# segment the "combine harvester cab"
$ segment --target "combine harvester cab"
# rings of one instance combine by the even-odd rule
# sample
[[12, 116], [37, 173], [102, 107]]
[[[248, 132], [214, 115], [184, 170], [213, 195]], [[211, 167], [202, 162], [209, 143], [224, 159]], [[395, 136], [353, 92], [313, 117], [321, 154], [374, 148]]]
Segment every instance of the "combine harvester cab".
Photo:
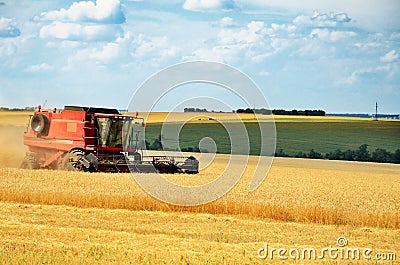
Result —
[[188, 157], [166, 156], [143, 156], [138, 150], [139, 134], [144, 131], [145, 124], [143, 119], [136, 116], [128, 116], [120, 114], [118, 110], [114, 109], [87, 107], [67, 106], [61, 111], [43, 110], [39, 107], [32, 117], [27, 131], [24, 135], [24, 143], [29, 149], [20, 167], [32, 169], [45, 168], [76, 171], [101, 172], [139, 172], [148, 173], [152, 172], [167, 173], [188, 173], [193, 174], [198, 173], [199, 163], [197, 159], [192, 156]]

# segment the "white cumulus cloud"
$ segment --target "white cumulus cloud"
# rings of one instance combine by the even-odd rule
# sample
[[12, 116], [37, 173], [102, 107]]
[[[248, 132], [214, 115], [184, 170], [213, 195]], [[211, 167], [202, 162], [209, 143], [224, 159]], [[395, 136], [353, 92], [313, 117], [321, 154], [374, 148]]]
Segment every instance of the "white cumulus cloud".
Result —
[[119, 53], [119, 45], [115, 43], [106, 43], [102, 48], [98, 50], [94, 49], [90, 50], [85, 50], [81, 52], [78, 52], [78, 56], [82, 56], [91, 60], [102, 63], [107, 63], [118, 57]]
[[247, 28], [243, 29], [222, 29], [218, 35], [221, 44], [238, 44], [253, 43], [261, 41], [266, 33], [265, 23], [261, 21], [251, 21], [247, 26]]
[[244, 27], [238, 28], [224, 28], [219, 31], [217, 42], [211, 47], [201, 47], [193, 51], [191, 56], [185, 57], [188, 59], [207, 59], [229, 63], [233, 63], [241, 60], [244, 58], [252, 58], [252, 60], [259, 61], [266, 57], [270, 56], [272, 53], [271, 41], [268, 34], [273, 30], [267, 27], [263, 21], [252, 21]]
[[380, 61], [388, 63], [392, 62], [398, 59], [399, 58], [399, 54], [394, 50], [392, 50], [390, 51], [384, 55], [385, 56], [380, 57]]
[[11, 56], [17, 52], [17, 46], [13, 40], [15, 39], [6, 39], [1, 41], [0, 42], [0, 57], [3, 57], [2, 59], [4, 60], [4, 57]]
[[400, 17], [398, 14], [399, 8], [399, 0], [383, 0], [379, 1], [373, 0], [349, 0], [345, 1], [331, 0], [309, 0], [305, 1], [291, 0], [241, 0], [240, 3], [245, 9], [245, 4], [260, 9], [269, 10], [272, 8], [278, 8], [286, 10], [290, 10], [296, 12], [310, 12], [314, 10], [320, 10], [324, 12], [335, 11], [343, 12], [351, 15], [357, 23], [361, 23], [369, 28], [380, 30], [384, 27], [395, 28], [399, 25]]
[[364, 77], [370, 75], [383, 75], [390, 71], [392, 67], [391, 68], [390, 64], [385, 64], [387, 65], [379, 65], [375, 67], [371, 67], [358, 69], [352, 72], [352, 74], [348, 77], [340, 81], [342, 82], [339, 83], [347, 84], [351, 85], [359, 81]]
[[81, 67], [85, 65], [90, 66], [95, 65], [99, 66], [103, 66], [111, 63], [118, 60], [120, 55], [121, 51], [120, 47], [118, 43], [111, 42], [105, 44], [98, 48], [88, 48], [79, 50], [73, 55], [68, 58], [68, 65], [61, 70], [68, 71], [74, 69], [77, 67]]
[[229, 17], [223, 17], [223, 18], [218, 21], [219, 22], [214, 23], [215, 26], [218, 26], [227, 28], [239, 26], [240, 25], [236, 22], [235, 22], [233, 18]]
[[[281, 23], [277, 22], [269, 24], [267, 21], [258, 20], [254, 20], [244, 25], [239, 25], [232, 27], [222, 27], [219, 32], [216, 38], [212, 38], [206, 41], [206, 44], [195, 48], [187, 58], [202, 59], [209, 59], [231, 63], [235, 63], [245, 60], [249, 60], [253, 63], [260, 63], [268, 60], [272, 61], [287, 57], [296, 56], [303, 58], [321, 58], [332, 57], [338, 54], [338, 50], [346, 50], [346, 52], [356, 49], [353, 40], [359, 43], [362, 39], [359, 32], [350, 30], [347, 26], [341, 27], [342, 23], [346, 23], [352, 21], [346, 13], [321, 13], [315, 12], [311, 15], [300, 15], [291, 22], [287, 23]], [[223, 20], [227, 26], [235, 22], [232, 18], [226, 16]]]
[[140, 34], [133, 40], [133, 44], [135, 48], [132, 53], [133, 57], [141, 59], [145, 59], [147, 58], [155, 62], [152, 63], [172, 57], [177, 56], [180, 50], [179, 48], [171, 44], [166, 36], [159, 36], [155, 37], [147, 36]]
[[37, 72], [43, 72], [48, 71], [53, 69], [53, 67], [46, 63], [40, 63], [42, 64], [38, 64], [32, 65], [26, 68], [25, 71], [28, 72], [34, 73]]
[[335, 42], [339, 40], [351, 37], [353, 37], [357, 36], [357, 33], [350, 31], [336, 31], [332, 30], [332, 31], [326, 28], [321, 29], [319, 28], [315, 28], [317, 29], [313, 29], [310, 34], [310, 37], [314, 38], [318, 38], [324, 40], [332, 42]]
[[351, 18], [345, 13], [333, 13], [335, 12], [327, 13], [319, 13], [318, 11], [314, 11], [312, 15], [310, 16], [302, 14], [297, 16], [293, 21], [293, 23], [297, 25], [301, 25], [319, 27], [335, 27], [341, 24], [350, 22]]
[[390, 39], [392, 39], [397, 40], [395, 39], [400, 39], [400, 32], [394, 32], [390, 35]]
[[166, 36], [147, 36], [143, 34], [135, 35], [129, 31], [112, 41], [108, 42], [102, 45], [90, 44], [90, 46], [97, 46], [95, 47], [85, 48], [77, 51], [75, 54], [68, 57], [68, 63], [63, 69], [63, 71], [70, 71], [82, 67], [93, 67], [93, 66], [105, 69], [112, 65], [117, 68], [123, 68], [133, 63], [136, 65], [145, 63], [157, 66], [172, 58], [180, 58], [180, 50], [177, 46], [173, 45]]
[[43, 26], [40, 31], [40, 38], [53, 38], [67, 40], [85, 41], [106, 40], [110, 40], [114, 39], [120, 35], [122, 31], [118, 25], [84, 25], [73, 23], [67, 23], [55, 21], [50, 24]]
[[225, 11], [229, 11], [233, 10], [237, 8], [237, 5], [234, 0], [186, 0], [183, 5], [183, 8], [187, 10], [201, 12], [208, 12]]
[[7, 18], [3, 17], [0, 17], [0, 38], [14, 37], [18, 37], [21, 33], [17, 26], [15, 24], [12, 19]]
[[227, 63], [232, 63], [239, 60], [241, 58], [240, 55], [242, 53], [243, 47], [239, 45], [217, 45], [211, 48], [205, 48], [203, 47], [199, 48], [192, 52], [193, 53], [189, 56], [185, 56], [184, 59], [187, 60], [191, 60], [195, 59], [202, 60], [209, 60]]
[[118, 24], [125, 22], [125, 17], [121, 9], [120, 0], [97, 0], [96, 2], [88, 1], [75, 2], [67, 9], [61, 8], [63, 9], [42, 13], [40, 18], [46, 20], [50, 20], [72, 22], [86, 22]]

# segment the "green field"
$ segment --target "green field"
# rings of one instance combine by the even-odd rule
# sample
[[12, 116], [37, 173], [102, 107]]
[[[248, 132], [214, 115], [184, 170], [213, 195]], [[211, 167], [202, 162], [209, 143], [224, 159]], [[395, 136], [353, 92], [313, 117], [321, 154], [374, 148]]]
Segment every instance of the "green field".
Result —
[[[287, 154], [292, 156], [299, 152], [307, 153], [312, 149], [323, 154], [339, 149], [343, 151], [348, 150], [356, 150], [361, 144], [367, 144], [370, 151], [380, 148], [392, 152], [400, 148], [400, 122], [378, 121], [359, 121], [356, 120], [339, 122], [325, 121], [308, 122], [310, 121], [298, 122], [276, 122], [277, 141], [276, 150], [282, 149]], [[231, 148], [229, 136], [224, 127], [218, 123], [186, 123], [179, 134], [181, 148], [197, 147], [200, 140], [204, 137], [211, 137], [216, 143], [218, 153], [229, 153]], [[256, 155], [260, 153], [260, 134], [258, 124], [251, 122], [245, 123], [249, 138], [251, 150], [249, 154]], [[146, 129], [146, 140], [151, 143], [160, 135], [162, 124], [149, 124]], [[168, 136], [164, 135], [163, 141], [164, 147], [168, 149], [170, 145]], [[247, 141], [247, 137], [238, 135], [234, 138], [243, 141]], [[240, 125], [231, 124], [232, 127]], [[267, 137], [267, 141], [272, 140]]]

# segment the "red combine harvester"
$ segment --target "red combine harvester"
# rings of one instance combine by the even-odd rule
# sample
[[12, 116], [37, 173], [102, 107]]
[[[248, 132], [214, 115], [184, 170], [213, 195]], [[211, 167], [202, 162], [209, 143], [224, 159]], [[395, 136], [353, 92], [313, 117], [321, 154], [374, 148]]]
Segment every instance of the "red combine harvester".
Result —
[[193, 174], [198, 173], [199, 162], [195, 157], [144, 156], [138, 152], [138, 142], [139, 134], [144, 131], [145, 124], [143, 119], [136, 116], [127, 116], [120, 114], [118, 110], [113, 109], [89, 107], [67, 106], [61, 111], [42, 110], [40, 105], [30, 120], [30, 126], [24, 136], [24, 143], [29, 149], [22, 163], [22, 167], [32, 169], [42, 168], [84, 171], [93, 172], [139, 172], [148, 173], [152, 172], [167, 173], [188, 173]]

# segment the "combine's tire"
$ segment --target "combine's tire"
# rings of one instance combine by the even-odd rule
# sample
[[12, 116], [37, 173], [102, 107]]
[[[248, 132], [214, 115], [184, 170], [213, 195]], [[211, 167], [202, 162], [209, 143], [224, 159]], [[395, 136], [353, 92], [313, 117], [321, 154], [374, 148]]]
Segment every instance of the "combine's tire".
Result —
[[48, 117], [42, 114], [37, 114], [33, 116], [31, 123], [31, 127], [33, 131], [37, 133], [38, 136], [44, 136], [48, 135], [49, 127], [50, 123]]
[[38, 169], [40, 167], [39, 164], [39, 163], [35, 155], [28, 153], [27, 153], [23, 161], [22, 162], [20, 167], [24, 169]]
[[66, 153], [63, 159], [61, 164], [61, 168], [62, 170], [73, 171], [83, 171], [85, 170], [84, 167], [80, 161], [84, 158], [85, 154], [83, 151], [79, 150], [71, 150], [70, 152]]

